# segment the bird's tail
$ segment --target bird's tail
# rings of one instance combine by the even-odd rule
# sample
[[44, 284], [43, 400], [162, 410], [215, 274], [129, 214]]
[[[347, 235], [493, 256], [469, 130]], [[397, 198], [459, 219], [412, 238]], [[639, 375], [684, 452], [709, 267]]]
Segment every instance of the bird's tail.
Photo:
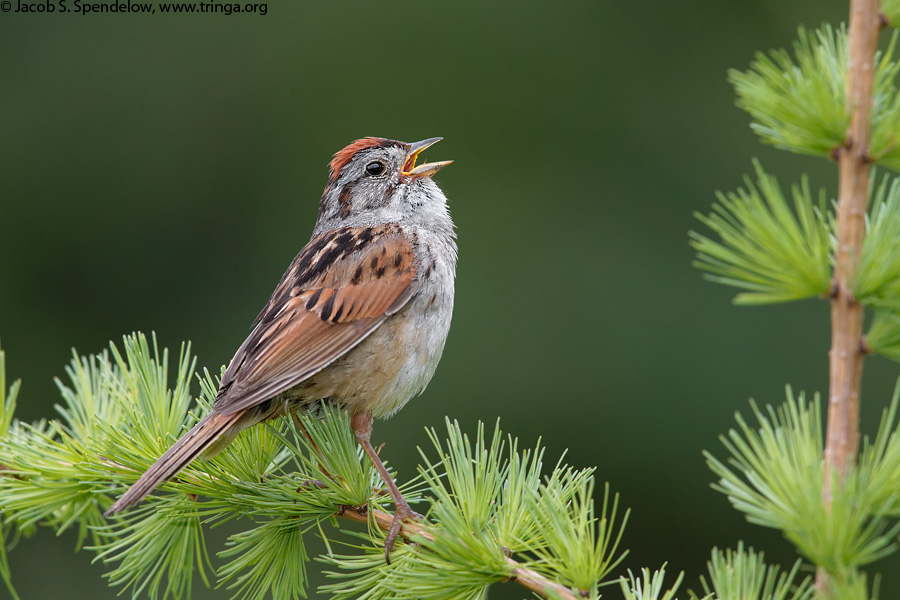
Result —
[[235, 425], [242, 415], [241, 411], [232, 414], [210, 413], [199, 422], [160, 457], [103, 515], [108, 517], [143, 500], [155, 487], [174, 476], [200, 455], [207, 451], [225, 434]]

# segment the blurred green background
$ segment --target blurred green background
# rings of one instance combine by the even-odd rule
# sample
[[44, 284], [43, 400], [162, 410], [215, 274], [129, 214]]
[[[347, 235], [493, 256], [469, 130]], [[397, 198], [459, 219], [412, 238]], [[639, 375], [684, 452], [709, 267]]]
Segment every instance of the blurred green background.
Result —
[[[229, 360], [291, 259], [309, 238], [331, 155], [356, 137], [375, 135], [410, 141], [445, 136], [426, 158], [456, 162], [437, 177], [450, 199], [460, 243], [456, 314], [442, 363], [428, 391], [373, 433], [403, 478], [414, 474], [425, 426], [441, 427], [445, 414], [473, 432], [477, 420], [494, 421], [529, 445], [541, 436], [552, 460], [568, 448], [571, 464], [598, 467], [598, 473], [633, 511], [623, 545], [631, 550], [625, 565], [687, 570], [687, 585], [695, 588], [712, 546], [733, 547], [741, 538], [775, 561], [793, 562], [793, 550], [777, 533], [750, 525], [714, 490], [700, 451], [723, 453], [718, 439], [751, 396], [763, 403], [783, 401], [785, 383], [813, 393], [827, 387], [828, 305], [822, 301], [761, 308], [732, 307], [733, 291], [703, 281], [691, 263], [686, 231], [698, 226], [691, 213], [708, 210], [716, 190], [735, 189], [755, 155], [787, 185], [808, 171], [814, 186], [835, 190], [836, 168], [824, 161], [782, 153], [758, 144], [725, 79], [727, 68], [746, 68], [755, 51], [791, 45], [797, 25], [846, 20], [847, 2], [813, 0], [488, 3], [456, 0], [442, 3], [270, 2], [267, 15], [0, 15], [0, 330], [10, 378], [24, 378], [19, 417], [30, 420], [53, 416], [58, 394], [51, 378], [62, 374], [72, 348], [93, 353], [132, 330], [153, 331], [171, 349], [190, 339], [202, 365], [215, 369]], [[45, 531], [20, 543], [10, 557], [22, 598], [113, 598], [91, 553], [72, 553], [76, 537]], [[897, 367], [876, 357], [865, 364], [864, 427], [870, 432], [895, 383]], [[900, 595], [899, 556], [874, 565], [885, 574], [882, 598]], [[508, 584], [491, 593], [494, 598], [521, 598], [524, 592]], [[196, 587], [194, 598], [227, 598], [230, 593]]]

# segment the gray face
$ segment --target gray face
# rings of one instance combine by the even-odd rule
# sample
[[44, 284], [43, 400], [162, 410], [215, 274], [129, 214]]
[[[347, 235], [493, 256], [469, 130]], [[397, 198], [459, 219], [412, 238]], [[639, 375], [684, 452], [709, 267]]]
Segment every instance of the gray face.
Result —
[[337, 154], [332, 162], [332, 173], [321, 201], [316, 233], [332, 228], [404, 221], [414, 224], [428, 224], [436, 219], [441, 222], [448, 219], [445, 197], [427, 174], [410, 174], [413, 167], [409, 154], [410, 144], [389, 140], [367, 138], [361, 142], [370, 144], [357, 148], [349, 147]]
[[[398, 145], [371, 147], [357, 152], [349, 162], [342, 168], [337, 183], [337, 188], [342, 188], [338, 198], [339, 210], [346, 212], [361, 213], [386, 207], [392, 202], [406, 195], [395, 193], [407, 184], [401, 173], [407, 158], [407, 147]], [[342, 205], [349, 201], [353, 207], [347, 208]]]

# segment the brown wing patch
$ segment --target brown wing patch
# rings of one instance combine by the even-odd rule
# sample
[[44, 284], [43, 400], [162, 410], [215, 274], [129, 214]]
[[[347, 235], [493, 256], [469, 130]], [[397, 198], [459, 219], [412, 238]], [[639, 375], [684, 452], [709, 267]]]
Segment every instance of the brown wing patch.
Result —
[[237, 352], [222, 379], [215, 410], [228, 414], [262, 402], [296, 385], [343, 355], [407, 302], [415, 290], [415, 256], [411, 245], [392, 224], [365, 228], [343, 228], [322, 234], [313, 239], [295, 259], [283, 277], [269, 302], [257, 318], [257, 326]]

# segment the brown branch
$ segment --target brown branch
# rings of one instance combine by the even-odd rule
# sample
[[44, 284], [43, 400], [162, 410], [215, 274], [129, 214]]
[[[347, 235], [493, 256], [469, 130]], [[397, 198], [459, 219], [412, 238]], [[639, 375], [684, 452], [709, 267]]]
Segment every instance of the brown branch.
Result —
[[[873, 95], [875, 54], [880, 25], [877, 0], [851, 0], [848, 46], [849, 54], [846, 87], [847, 108], [851, 116], [844, 147], [839, 154], [839, 170], [840, 176], [837, 215], [837, 245], [835, 258], [834, 293], [831, 304], [832, 343], [829, 355], [829, 401], [825, 453], [823, 498], [829, 511], [833, 496], [832, 483], [835, 478], [842, 485], [847, 471], [856, 461], [859, 439], [859, 403], [863, 358], [862, 343], [863, 307], [853, 296], [852, 287], [859, 261], [865, 230], [865, 216], [870, 170], [869, 148], [870, 138], [870, 117]], [[826, 589], [828, 577], [822, 568], [817, 575], [817, 587], [821, 593]]]
[[877, 0], [852, 0], [849, 34], [849, 58], [846, 96], [852, 115], [844, 150], [840, 155], [840, 178], [837, 214], [837, 232], [838, 242], [835, 259], [836, 264], [832, 305], [832, 345], [829, 355], [830, 360], [829, 405], [825, 455], [825, 501], [830, 504], [832, 476], [835, 472], [841, 482], [848, 466], [855, 462], [858, 443], [859, 395], [863, 354], [861, 350], [863, 308], [853, 296], [851, 287], [856, 273], [865, 230], [865, 215], [870, 169], [868, 154], [870, 135], [870, 117], [873, 89], [874, 59], [879, 29]]
[[[523, 566], [514, 560], [506, 557], [507, 564], [512, 567], [509, 579], [545, 598], [549, 597], [551, 591], [564, 600], [583, 600], [582, 596], [559, 583], [550, 580], [539, 573]], [[393, 516], [382, 511], [368, 509], [361, 507], [344, 506], [336, 515], [360, 523], [369, 523], [370, 519], [380, 529], [386, 532], [390, 530], [393, 520]], [[404, 522], [399, 533], [405, 540], [410, 540], [413, 535], [418, 535], [430, 540], [434, 540], [434, 535], [428, 527], [416, 522]]]

